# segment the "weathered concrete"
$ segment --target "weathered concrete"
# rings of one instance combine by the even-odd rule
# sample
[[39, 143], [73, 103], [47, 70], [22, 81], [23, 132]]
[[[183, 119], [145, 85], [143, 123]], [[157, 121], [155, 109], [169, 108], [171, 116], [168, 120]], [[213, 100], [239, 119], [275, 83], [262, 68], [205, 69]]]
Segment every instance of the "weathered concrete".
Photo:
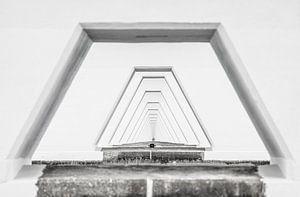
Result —
[[152, 152], [152, 160], [156, 160], [168, 162], [171, 161], [180, 161], [187, 160], [191, 161], [192, 160], [196, 161], [198, 160], [200, 161], [204, 159], [204, 152], [168, 152], [154, 151], [156, 152]]
[[189, 179], [184, 180], [178, 179], [174, 180], [155, 179], [153, 182], [153, 196], [168, 196], [172, 197], [177, 196], [204, 197], [219, 196], [217, 197], [228, 196], [264, 196], [264, 186], [262, 183], [255, 180], [236, 181], [220, 180], [212, 180], [214, 181], [209, 180], [193, 179], [189, 180]]
[[99, 165], [97, 166], [49, 166], [44, 170], [44, 174], [40, 177], [37, 184], [38, 188], [38, 197], [42, 196], [146, 196], [147, 192], [155, 196], [248, 196], [264, 196], [264, 185], [260, 177], [257, 173], [257, 167], [249, 165], [218, 165], [184, 166], [170, 166], [166, 165], [154, 166], [117, 166]]
[[[124, 165], [122, 164], [129, 165], [134, 165], [134, 166], [138, 165], [142, 165], [144, 164], [150, 166], [148, 165], [153, 165], [155, 166], [160, 164], [158, 163], [146, 163], [130, 162], [124, 163], [120, 162], [116, 163], [113, 164], [104, 162], [97, 160], [88, 160], [84, 161], [80, 160], [49, 160], [51, 161], [45, 160], [36, 160], [32, 161], [32, 164], [42, 165], [57, 166], [65, 166], [74, 165], [85, 166], [89, 166], [110, 165]], [[179, 166], [194, 165], [200, 166], [202, 165], [206, 166], [211, 165], [215, 166], [216, 165], [220, 165], [224, 166], [229, 165], [241, 165], [254, 166], [269, 165], [271, 161], [263, 160], [202, 160], [204, 161], [196, 162], [196, 163], [188, 161], [187, 162], [165, 163], [165, 165], [181, 165]]]
[[48, 181], [41, 181], [37, 184], [39, 184], [39, 188], [44, 188], [38, 190], [37, 197], [48, 196], [107, 196], [145, 196], [146, 192], [146, 180], [140, 179], [133, 180], [123, 179], [112, 179], [106, 178], [108, 179], [102, 179], [92, 180], [90, 179], [86, 180], [82, 179], [74, 181], [75, 180], [66, 180], [60, 181], [62, 180], [52, 181], [54, 180]]
[[47, 167], [44, 172], [43, 176], [39, 178], [37, 185], [39, 189], [37, 195], [38, 197], [51, 196], [118, 196], [146, 196], [146, 179], [133, 178], [129, 176], [128, 177], [124, 176], [123, 178], [114, 178], [114, 176], [110, 176], [110, 172], [114, 175], [113, 171], [108, 171], [102, 172], [102, 170], [96, 167], [87, 167], [70, 166], [66, 167]]
[[174, 162], [174, 161], [178, 162], [182, 162], [186, 160], [189, 161], [202, 161], [204, 157], [204, 153], [202, 152], [175, 152], [149, 151], [135, 152], [115, 151], [105, 151], [103, 155], [103, 161], [106, 162], [126, 162], [135, 161], [140, 163], [155, 162], [163, 163]]
[[204, 149], [196, 146], [197, 145], [191, 145], [176, 143], [165, 142], [155, 141], [148, 141], [144, 142], [130, 143], [101, 148], [101, 151], [103, 151], [103, 162], [129, 162], [133, 161], [144, 163], [151, 162], [166, 163], [175, 161], [180, 162], [187, 160], [188, 161], [202, 161], [204, 158]]

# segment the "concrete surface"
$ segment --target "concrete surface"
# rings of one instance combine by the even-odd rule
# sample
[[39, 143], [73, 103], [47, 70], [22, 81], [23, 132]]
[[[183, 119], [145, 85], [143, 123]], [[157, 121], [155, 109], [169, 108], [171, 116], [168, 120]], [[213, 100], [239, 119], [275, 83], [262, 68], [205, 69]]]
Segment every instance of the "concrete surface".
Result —
[[264, 184], [261, 180], [261, 178], [257, 173], [257, 167], [249, 165], [229, 165], [183, 166], [107, 166], [103, 165], [95, 166], [47, 166], [43, 174], [39, 179], [37, 183], [38, 188], [38, 196], [62, 196], [67, 194], [69, 196], [134, 196], [200, 196], [216, 196], [264, 196]]
[[[6, 183], [0, 184], [0, 194], [4, 196], [17, 197], [24, 196], [33, 197], [37, 195], [38, 188], [35, 184], [38, 182], [38, 177], [42, 175], [42, 171], [46, 165], [29, 165], [23, 168], [15, 180]], [[267, 197], [282, 196], [300, 196], [298, 190], [300, 183], [299, 181], [289, 180], [284, 179], [280, 178], [264, 177], [262, 181], [265, 183], [265, 194]], [[92, 165], [92, 161], [81, 161], [89, 164], [87, 165]], [[61, 165], [57, 162], [53, 161], [53, 164]], [[66, 162], [61, 161], [62, 165], [66, 165]], [[73, 163], [77, 163], [74, 160]]]

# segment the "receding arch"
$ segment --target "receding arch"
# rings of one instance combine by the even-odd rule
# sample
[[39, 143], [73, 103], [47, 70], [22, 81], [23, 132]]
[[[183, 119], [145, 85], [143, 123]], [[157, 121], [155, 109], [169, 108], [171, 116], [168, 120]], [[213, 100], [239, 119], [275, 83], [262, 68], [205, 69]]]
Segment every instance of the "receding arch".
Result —
[[129, 120], [125, 120], [131, 116], [127, 114], [133, 113], [135, 106], [139, 105], [144, 96], [144, 92], [148, 91], [161, 91], [165, 97], [164, 99], [170, 106], [174, 106], [177, 110], [172, 110], [176, 115], [180, 121], [184, 131], [187, 132], [192, 132], [192, 135], [188, 135], [193, 144], [197, 144], [196, 140], [199, 146], [208, 149], [212, 149], [212, 141], [209, 136], [208, 133], [202, 123], [195, 110], [192, 106], [190, 101], [187, 97], [179, 80], [176, 76], [173, 67], [135, 67], [132, 72], [124, 88], [120, 97], [117, 101], [117, 105], [114, 107], [107, 120], [104, 124], [96, 141], [97, 147], [99, 144], [104, 145], [107, 140], [111, 142], [115, 135], [122, 135], [124, 125]]
[[[179, 86], [174, 77], [173, 80], [177, 86], [174, 87], [169, 85], [168, 81], [165, 77], [166, 73], [173, 77], [173, 69], [170, 67], [160, 67], [159, 69], [153, 68], [143, 68], [143, 73], [140, 77], [140, 80], [135, 80], [135, 73], [142, 69], [141, 68], [135, 68], [133, 76], [130, 80], [130, 83], [125, 88], [126, 90], [118, 102], [120, 104], [114, 108], [113, 113], [105, 124], [97, 141], [97, 147], [105, 146], [107, 141], [111, 144], [115, 144], [119, 141], [114, 139], [118, 136], [122, 136], [124, 131], [124, 127], [127, 127], [128, 123], [133, 115], [136, 114], [140, 104], [149, 100], [153, 102], [158, 101], [168, 105], [170, 110], [175, 116], [185, 133], [187, 133], [188, 143], [190, 143], [206, 149], [211, 149], [212, 145], [211, 141], [206, 130], [203, 130], [204, 127], [194, 115], [197, 112], [192, 112], [193, 108], [189, 108], [188, 102], [185, 98], [184, 93], [182, 93]], [[181, 94], [181, 101], [174, 89], [177, 87]], [[136, 84], [132, 84], [132, 80], [136, 82]], [[123, 98], [129, 100], [123, 102]], [[150, 77], [148, 75], [150, 71]], [[132, 90], [128, 88], [130, 86]]]
[[209, 42], [213, 48], [225, 71], [249, 116], [271, 157], [271, 163], [278, 166], [285, 176], [290, 176], [293, 174], [292, 170], [293, 158], [284, 140], [259, 95], [246, 69], [223, 27], [220, 23], [81, 23], [76, 28], [48, 82], [32, 111], [3, 164], [2, 163], [5, 174], [1, 174], [1, 181], [8, 180], [14, 178], [22, 166], [30, 161], [32, 156], [64, 96], [84, 58], [93, 42], [123, 42], [128, 43], [151, 42]]
[[[131, 120], [128, 124], [128, 125], [131, 124], [132, 129], [127, 131], [126, 133], [126, 129], [123, 134], [120, 138], [119, 142], [120, 144], [125, 143], [132, 142], [132, 140], [131, 140], [135, 130], [136, 126], [141, 121], [142, 117], [144, 117], [148, 110], [153, 109], [158, 109], [157, 116], [160, 116], [165, 125], [166, 125], [168, 132], [170, 132], [172, 136], [172, 138], [177, 139], [174, 141], [179, 142], [181, 141], [176, 133], [176, 131], [170, 120], [163, 109], [161, 103], [157, 102], [147, 102], [143, 108], [141, 113], [138, 116], [136, 121], [132, 121], [132, 118]], [[136, 116], [138, 115], [136, 114], [135, 114]], [[184, 141], [185, 143], [187, 142], [185, 141]]]

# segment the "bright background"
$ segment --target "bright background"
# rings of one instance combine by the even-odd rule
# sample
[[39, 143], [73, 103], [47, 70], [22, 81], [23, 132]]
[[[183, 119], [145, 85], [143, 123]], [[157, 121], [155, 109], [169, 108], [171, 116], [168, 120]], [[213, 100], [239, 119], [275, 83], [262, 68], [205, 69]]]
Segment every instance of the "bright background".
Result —
[[[25, 1], [1, 1], [0, 9], [0, 149], [1, 158], [5, 157], [21, 129], [59, 58], [77, 22], [156, 22], [221, 22], [225, 27], [259, 92], [293, 154], [297, 161], [300, 161], [299, 131], [300, 127], [298, 120], [300, 116], [300, 80], [299, 76], [300, 48], [299, 36], [300, 32], [300, 1], [240, 1], [234, 0], [226, 1], [163, 1], [159, 0], [143, 1], [92, 1], [43, 1], [31, 0]], [[152, 65], [173, 66], [197, 111], [208, 130], [216, 146], [215, 151], [207, 154], [207, 158], [233, 159], [264, 159], [268, 158], [264, 148], [234, 92], [209, 45], [200, 44], [96, 44], [92, 48], [80, 70], [35, 154], [34, 158], [40, 159], [87, 158], [99, 158], [98, 154], [93, 151], [93, 142], [133, 66]]]

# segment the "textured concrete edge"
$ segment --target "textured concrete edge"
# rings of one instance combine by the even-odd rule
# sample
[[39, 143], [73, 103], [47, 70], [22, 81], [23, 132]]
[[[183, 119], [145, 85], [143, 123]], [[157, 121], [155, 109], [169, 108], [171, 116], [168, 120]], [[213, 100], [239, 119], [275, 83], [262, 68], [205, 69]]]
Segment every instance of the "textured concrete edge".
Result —
[[[144, 169], [147, 173], [140, 176], [122, 176], [117, 172], [108, 176], [100, 176], [104, 171], [113, 171], [118, 170], [125, 171], [130, 174], [132, 170], [136, 170], [138, 167], [113, 166], [91, 167], [88, 171], [82, 166], [53, 166], [49, 165], [44, 170], [44, 174], [39, 179], [37, 185], [41, 191], [53, 192], [52, 189], [55, 188], [55, 192], [65, 192], [63, 191], [73, 192], [75, 188], [79, 193], [88, 189], [90, 194], [91, 185], [96, 185], [101, 187], [92, 187], [93, 193], [97, 192], [106, 193], [108, 188], [114, 192], [120, 191], [113, 186], [117, 185], [126, 190], [121, 193], [131, 192], [128, 187], [125, 188], [121, 185], [129, 185], [135, 181], [138, 183], [142, 183], [142, 187], [147, 187], [147, 193], [152, 194], [154, 188], [156, 192], [160, 190], [164, 193], [170, 194], [175, 191], [184, 192], [180, 194], [183, 195], [192, 192], [198, 192], [197, 196], [199, 196], [199, 192], [208, 192], [212, 195], [217, 195], [215, 190], [217, 189], [219, 193], [225, 192], [234, 193], [240, 193], [240, 195], [246, 195], [246, 193], [264, 193], [265, 189], [265, 185], [261, 178], [257, 173], [256, 166], [232, 166], [229, 168], [224, 168], [223, 166], [201, 167], [202, 170], [214, 171], [216, 167], [227, 176], [220, 178], [213, 173], [210, 178], [205, 176], [203, 177], [183, 178], [182, 175], [165, 178], [160, 177], [160, 172], [164, 169], [172, 170], [167, 172], [167, 174], [175, 172], [173, 170], [185, 171], [187, 169], [194, 171], [199, 168], [192, 168], [188, 167], [180, 168], [172, 166], [158, 166], [160, 167], [139, 166], [138, 173], [144, 173]], [[86, 170], [87, 174], [96, 173], [95, 177], [89, 180], [84, 177], [81, 170]], [[98, 169], [99, 174], [92, 169]], [[156, 175], [148, 176], [154, 172]], [[237, 187], [241, 189], [243, 192], [240, 191]], [[148, 185], [144, 185], [146, 181]], [[74, 177], [78, 177], [75, 180]], [[73, 171], [73, 173], [68, 172]]]
[[[32, 163], [34, 165], [53, 165], [51, 166], [60, 165], [83, 165], [87, 166], [92, 165], [90, 166], [97, 165], [101, 165], [105, 164], [105, 162], [97, 160], [84, 160], [86, 161], [78, 160], [33, 160]], [[216, 165], [246, 165], [250, 164], [260, 167], [258, 166], [263, 166], [270, 165], [270, 161], [268, 160], [204, 160], [200, 162], [206, 165], [206, 164], [211, 165], [209, 164]]]

